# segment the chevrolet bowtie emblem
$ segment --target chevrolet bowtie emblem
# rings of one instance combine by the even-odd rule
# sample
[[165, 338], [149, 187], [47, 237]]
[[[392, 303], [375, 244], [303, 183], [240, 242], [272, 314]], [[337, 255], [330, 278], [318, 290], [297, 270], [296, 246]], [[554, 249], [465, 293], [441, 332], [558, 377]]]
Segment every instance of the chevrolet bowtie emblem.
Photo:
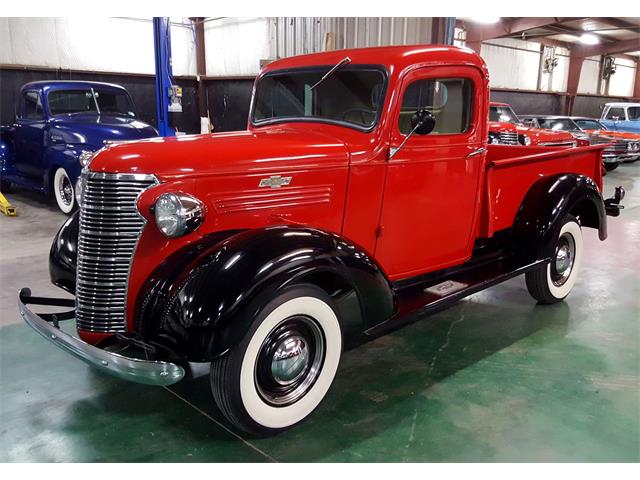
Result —
[[260, 180], [259, 185], [260, 188], [265, 187], [278, 188], [289, 185], [291, 183], [292, 177], [282, 177], [278, 175], [276, 176], [272, 176], [268, 178], [264, 178]]

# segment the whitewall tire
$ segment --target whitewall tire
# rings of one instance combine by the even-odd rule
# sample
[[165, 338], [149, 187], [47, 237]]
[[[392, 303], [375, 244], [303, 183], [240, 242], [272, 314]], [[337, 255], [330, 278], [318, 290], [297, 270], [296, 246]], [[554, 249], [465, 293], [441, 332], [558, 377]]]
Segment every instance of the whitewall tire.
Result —
[[526, 273], [526, 284], [531, 295], [541, 303], [548, 304], [559, 302], [569, 294], [575, 284], [581, 264], [583, 253], [583, 241], [581, 227], [574, 216], [566, 215], [555, 243], [553, 258], [548, 264]]
[[65, 169], [60, 167], [55, 171], [52, 184], [53, 195], [60, 210], [67, 215], [71, 213], [75, 206], [75, 196], [74, 187]]
[[211, 385], [214, 398], [218, 406], [227, 419], [237, 427], [252, 434], [271, 435], [291, 427], [305, 419], [315, 410], [327, 393], [335, 377], [342, 351], [342, 335], [336, 310], [331, 299], [322, 289], [309, 285], [303, 285], [292, 289], [267, 304], [256, 317], [242, 341], [226, 355], [213, 362], [211, 372]]

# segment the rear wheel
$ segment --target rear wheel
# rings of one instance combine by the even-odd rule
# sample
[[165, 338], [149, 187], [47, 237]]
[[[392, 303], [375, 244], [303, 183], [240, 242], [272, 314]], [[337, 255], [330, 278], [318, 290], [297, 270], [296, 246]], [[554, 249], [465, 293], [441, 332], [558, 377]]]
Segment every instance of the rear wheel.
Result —
[[61, 211], [67, 215], [71, 213], [75, 206], [75, 194], [73, 186], [69, 177], [64, 168], [59, 167], [55, 172], [53, 180], [53, 193], [57, 204]]
[[223, 357], [214, 361], [211, 370], [211, 385], [213, 396], [220, 410], [233, 425], [249, 433], [259, 435], [272, 435], [291, 427], [308, 417], [324, 398], [335, 377], [342, 350], [342, 337], [337, 314], [330, 297], [320, 288], [305, 285], [294, 288], [270, 302], [262, 308], [241, 342]]
[[604, 166], [607, 171], [612, 171], [619, 167], [619, 163], [605, 163]]
[[575, 283], [583, 254], [583, 244], [581, 227], [575, 217], [568, 214], [565, 218], [555, 245], [555, 250], [551, 262], [526, 273], [526, 284], [529, 292], [539, 303], [550, 304], [563, 300], [569, 293]]

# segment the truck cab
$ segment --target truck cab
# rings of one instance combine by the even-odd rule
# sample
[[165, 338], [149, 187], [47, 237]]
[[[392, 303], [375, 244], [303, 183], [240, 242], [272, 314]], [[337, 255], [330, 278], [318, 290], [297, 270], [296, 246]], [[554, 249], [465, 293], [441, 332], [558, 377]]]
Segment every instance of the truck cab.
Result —
[[615, 103], [607, 103], [603, 110], [600, 121], [606, 127], [611, 130], [636, 133], [640, 133], [640, 103], [620, 102]]
[[[334, 379], [343, 352], [443, 308], [468, 295], [524, 273], [531, 296], [543, 305], [562, 301], [575, 283], [583, 252], [581, 228], [595, 228], [603, 241], [607, 236], [606, 215], [618, 215], [624, 191], [605, 201], [602, 196], [602, 145], [570, 149], [488, 145], [489, 79], [486, 63], [471, 49], [443, 46], [398, 46], [325, 52], [278, 60], [265, 67], [255, 81], [247, 131], [144, 140], [107, 146], [95, 154], [81, 174], [80, 210], [61, 227], [53, 242], [50, 259], [51, 282], [75, 295], [75, 301], [33, 297], [27, 288], [20, 293], [19, 308], [24, 320], [46, 339], [103, 372], [138, 383], [168, 385], [183, 380], [189, 362], [211, 362], [212, 397], [233, 427], [255, 434], [272, 436], [307, 418], [325, 396]], [[33, 313], [28, 304], [74, 307], [55, 316]], [[75, 319], [78, 337], [66, 334], [57, 327], [62, 319]], [[133, 349], [143, 349], [143, 355], [127, 354]]]
[[75, 186], [82, 168], [89, 157], [108, 142], [139, 139], [157, 136], [157, 130], [137, 118], [133, 102], [125, 89], [118, 85], [96, 82], [68, 81], [42, 81], [29, 83], [22, 87], [17, 101], [15, 122], [9, 127], [0, 127], [0, 170], [2, 192], [6, 192], [14, 185], [53, 196], [61, 211], [69, 215], [76, 207]]

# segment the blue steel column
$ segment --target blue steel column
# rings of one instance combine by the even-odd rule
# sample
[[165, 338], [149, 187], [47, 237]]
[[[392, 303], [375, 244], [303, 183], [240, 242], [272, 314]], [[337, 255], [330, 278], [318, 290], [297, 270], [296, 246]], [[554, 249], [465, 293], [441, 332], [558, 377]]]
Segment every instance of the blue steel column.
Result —
[[175, 130], [170, 126], [168, 109], [169, 103], [169, 88], [172, 84], [171, 44], [170, 37], [170, 26], [168, 17], [153, 17], [155, 63], [156, 89], [156, 98], [158, 125], [158, 129], [160, 136], [175, 136]]
[[453, 45], [454, 41], [455, 18], [456, 17], [446, 17], [445, 24], [444, 43], [448, 45]]

